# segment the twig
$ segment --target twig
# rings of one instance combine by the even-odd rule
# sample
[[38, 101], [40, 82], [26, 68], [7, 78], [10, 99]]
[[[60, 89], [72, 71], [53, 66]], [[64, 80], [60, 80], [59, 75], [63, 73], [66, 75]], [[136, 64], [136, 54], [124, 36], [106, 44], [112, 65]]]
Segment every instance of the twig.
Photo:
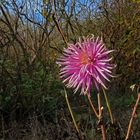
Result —
[[131, 119], [130, 119], [128, 128], [125, 140], [128, 140], [130, 136], [131, 129], [134, 117], [139, 103], [140, 99], [140, 93], [138, 93], [138, 97], [135, 105], [133, 109], [132, 116], [131, 114]]
[[56, 13], [55, 0], [53, 0], [54, 10], [54, 12], [52, 16], [54, 23], [55, 23], [58, 30], [62, 37], [64, 42], [65, 42], [66, 46], [68, 43], [66, 37], [64, 35], [64, 33], [63, 33], [58, 21]]

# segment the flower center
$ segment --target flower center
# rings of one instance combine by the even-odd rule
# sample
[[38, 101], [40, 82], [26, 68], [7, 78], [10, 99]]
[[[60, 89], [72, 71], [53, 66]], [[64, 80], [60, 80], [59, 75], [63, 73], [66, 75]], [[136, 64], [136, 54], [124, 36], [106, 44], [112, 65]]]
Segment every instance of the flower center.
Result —
[[86, 52], [82, 52], [80, 58], [80, 59], [81, 64], [87, 64], [92, 63], [92, 59], [88, 56]]

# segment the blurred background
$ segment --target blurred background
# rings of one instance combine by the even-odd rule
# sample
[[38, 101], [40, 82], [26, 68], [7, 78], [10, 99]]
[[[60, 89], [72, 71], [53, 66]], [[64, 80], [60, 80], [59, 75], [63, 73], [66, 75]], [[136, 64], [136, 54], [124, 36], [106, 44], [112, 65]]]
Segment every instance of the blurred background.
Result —
[[[104, 104], [104, 99], [102, 96], [102, 103], [104, 106], [105, 121], [108, 134], [108, 140], [119, 140], [124, 139], [124, 137], [130, 116], [137, 96], [136, 91], [132, 92], [130, 88], [131, 85], [140, 83], [140, 0], [54, 0], [0, 0], [0, 139], [3, 140], [60, 140], [79, 140], [69, 112], [67, 106], [64, 95], [64, 86], [61, 79], [59, 77], [59, 69], [56, 63], [57, 58], [62, 54], [63, 48], [67, 47], [66, 43], [76, 43], [79, 39], [79, 37], [86, 36], [93, 34], [97, 37], [102, 37], [107, 48], [115, 50], [113, 54], [113, 63], [117, 64], [117, 66], [113, 73], [116, 75], [108, 85], [107, 93], [109, 98], [116, 123], [114, 126], [111, 126], [106, 107]], [[96, 119], [89, 106], [86, 97], [73, 93], [72, 89], [67, 89], [69, 101], [72, 107], [78, 126], [82, 133], [85, 140], [101, 139], [100, 129], [98, 131]], [[136, 140], [140, 139], [140, 113], [137, 112], [133, 128], [131, 139]], [[96, 99], [96, 92], [93, 92], [92, 97], [93, 101], [97, 106]]]

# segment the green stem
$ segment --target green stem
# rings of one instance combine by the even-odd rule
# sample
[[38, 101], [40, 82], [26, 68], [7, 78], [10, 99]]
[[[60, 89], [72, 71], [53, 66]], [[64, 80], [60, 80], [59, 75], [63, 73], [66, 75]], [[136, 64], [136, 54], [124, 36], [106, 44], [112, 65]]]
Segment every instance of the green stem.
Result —
[[106, 103], [109, 113], [112, 125], [114, 122], [113, 117], [110, 105], [108, 98], [104, 89], [103, 90], [103, 91]]
[[68, 106], [69, 111], [71, 115], [74, 125], [78, 133], [80, 133], [80, 132], [76, 123], [72, 110], [70, 105], [69, 102], [67, 95], [67, 93], [65, 89], [64, 88], [65, 92], [65, 96], [66, 102]]

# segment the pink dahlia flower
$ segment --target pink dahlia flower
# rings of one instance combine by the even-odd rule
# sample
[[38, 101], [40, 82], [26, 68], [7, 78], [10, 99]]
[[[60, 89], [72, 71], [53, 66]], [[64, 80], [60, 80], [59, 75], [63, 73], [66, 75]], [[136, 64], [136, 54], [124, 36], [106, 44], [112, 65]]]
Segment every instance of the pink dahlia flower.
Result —
[[102, 87], [106, 88], [106, 84], [105, 86], [106, 81], [110, 81], [109, 78], [112, 77], [111, 71], [114, 67], [115, 66], [109, 62], [113, 59], [109, 57], [109, 54], [114, 50], [107, 50], [107, 49], [101, 39], [100, 41], [99, 38], [95, 39], [93, 38], [95, 37], [90, 37], [92, 38], [87, 38], [82, 41], [77, 42], [74, 46], [74, 44], [69, 44], [67, 49], [66, 47], [63, 54], [58, 60], [58, 64], [60, 65], [61, 69], [60, 73], [60, 77], [64, 79], [63, 82], [67, 84], [65, 85], [70, 88], [74, 88], [76, 93], [77, 91], [77, 90], [81, 88], [81, 92], [82, 94], [86, 94], [86, 93], [90, 94], [91, 92], [92, 87], [96, 87], [97, 90], [99, 90], [101, 86]]

